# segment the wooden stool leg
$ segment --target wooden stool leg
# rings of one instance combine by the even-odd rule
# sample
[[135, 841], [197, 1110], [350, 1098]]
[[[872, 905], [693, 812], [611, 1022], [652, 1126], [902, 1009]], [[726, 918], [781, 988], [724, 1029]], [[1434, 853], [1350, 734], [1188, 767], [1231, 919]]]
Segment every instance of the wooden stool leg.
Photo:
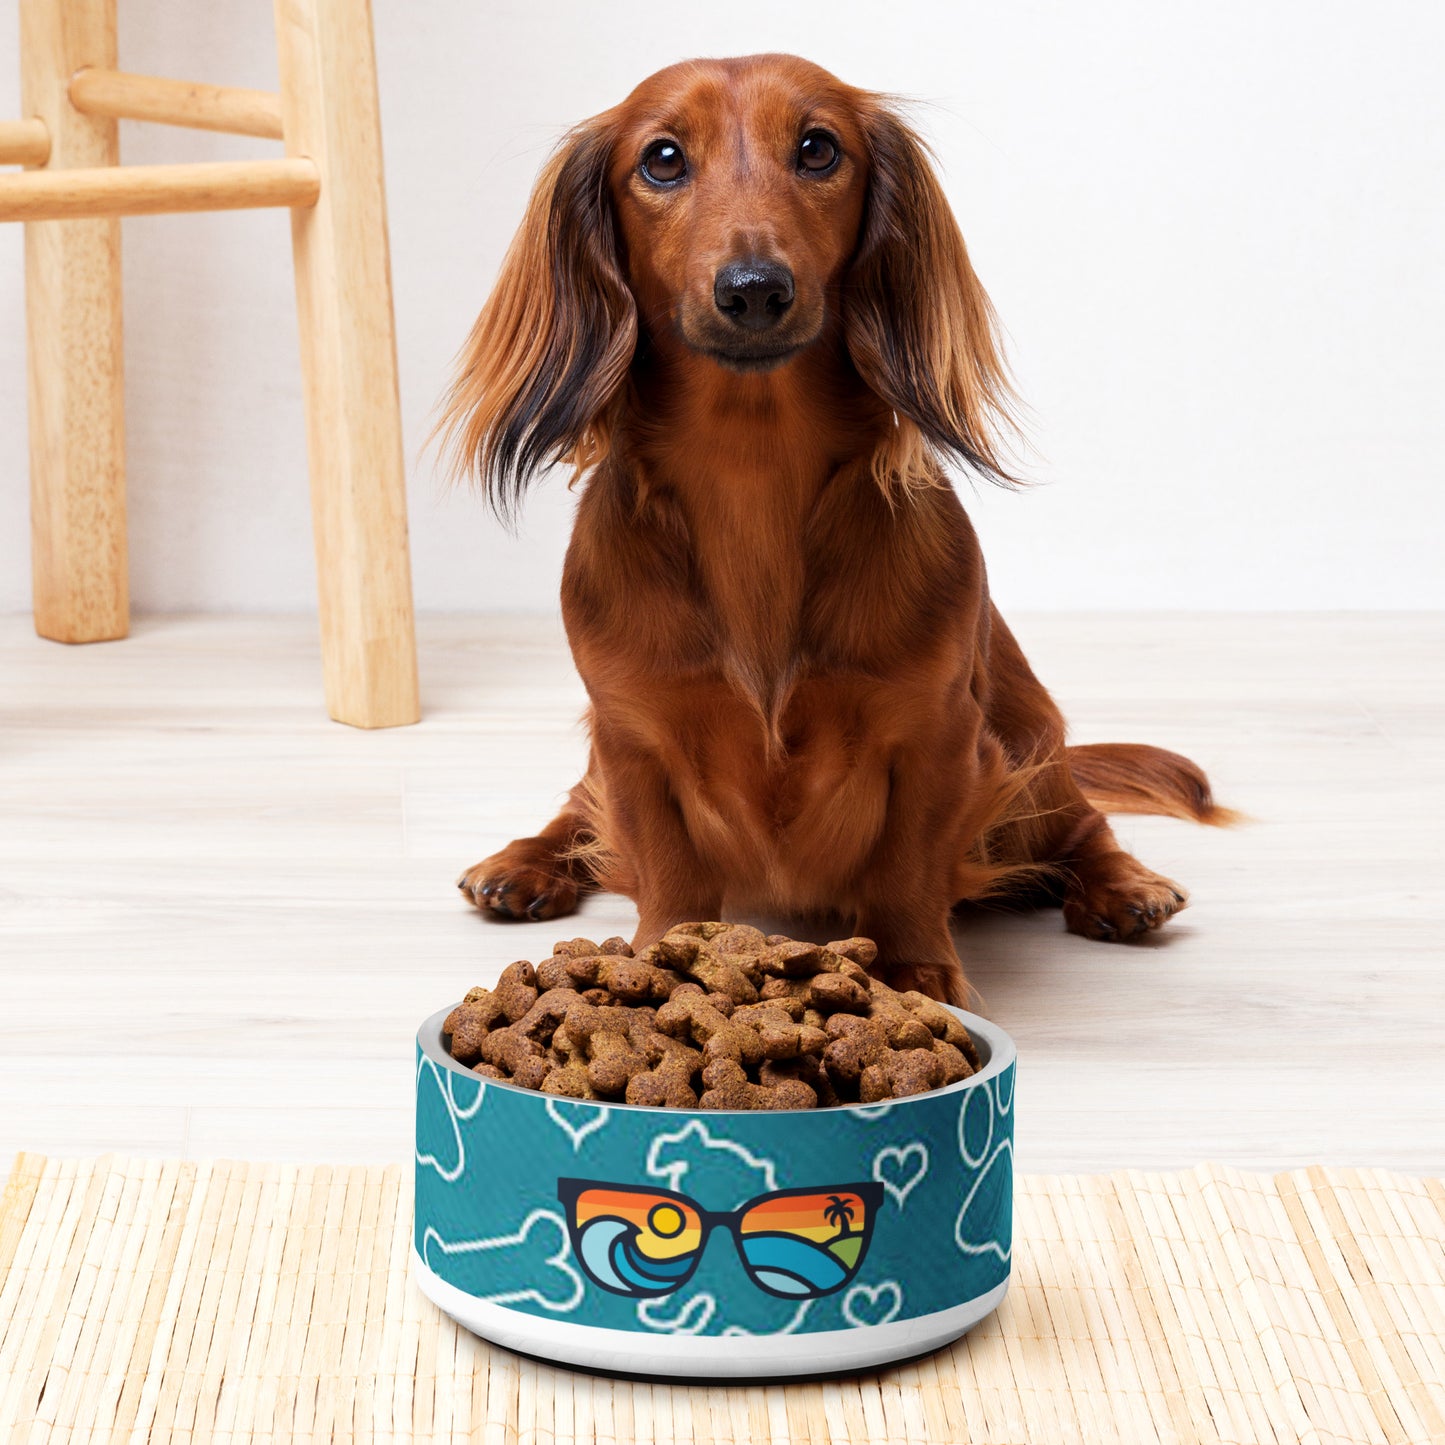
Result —
[[[125, 637], [129, 614], [125, 512], [123, 382], [119, 220], [111, 218], [26, 223], [26, 267], [34, 609], [38, 634], [72, 644]], [[118, 162], [118, 129], [115, 120], [82, 115], [70, 106], [67, 90], [70, 77], [80, 66], [116, 66], [115, 0], [20, 0], [22, 95], [26, 115], [42, 117], [51, 135], [50, 167], [115, 166]]]
[[419, 717], [406, 510], [405, 481], [372, 29], [368, 0], [275, 0], [286, 152], [310, 158], [320, 170], [321, 192], [316, 206], [291, 212], [305, 394], [327, 704], [333, 718], [365, 728], [407, 724]]

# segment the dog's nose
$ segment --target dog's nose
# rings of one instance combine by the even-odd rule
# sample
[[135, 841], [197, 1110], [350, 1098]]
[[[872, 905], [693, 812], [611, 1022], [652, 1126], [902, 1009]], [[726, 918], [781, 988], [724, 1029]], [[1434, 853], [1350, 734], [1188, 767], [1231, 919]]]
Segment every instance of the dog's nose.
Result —
[[764, 330], [777, 324], [792, 302], [794, 295], [794, 277], [788, 266], [774, 261], [747, 260], [730, 263], [719, 269], [715, 278], [714, 294], [717, 307], [735, 323], [750, 330]]

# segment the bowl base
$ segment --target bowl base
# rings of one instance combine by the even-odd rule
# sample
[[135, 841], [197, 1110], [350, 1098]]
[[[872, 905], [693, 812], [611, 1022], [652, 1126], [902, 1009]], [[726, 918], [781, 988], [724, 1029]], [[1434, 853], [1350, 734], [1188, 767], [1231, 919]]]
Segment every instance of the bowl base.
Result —
[[1008, 1290], [1008, 1278], [985, 1294], [945, 1310], [906, 1320], [855, 1328], [790, 1335], [702, 1336], [617, 1330], [545, 1318], [483, 1301], [462, 1291], [437, 1275], [412, 1249], [412, 1274], [422, 1293], [459, 1324], [497, 1346], [553, 1364], [625, 1378], [684, 1380], [772, 1380], [802, 1378], [810, 1381], [859, 1372], [922, 1357], [959, 1338], [998, 1307]]

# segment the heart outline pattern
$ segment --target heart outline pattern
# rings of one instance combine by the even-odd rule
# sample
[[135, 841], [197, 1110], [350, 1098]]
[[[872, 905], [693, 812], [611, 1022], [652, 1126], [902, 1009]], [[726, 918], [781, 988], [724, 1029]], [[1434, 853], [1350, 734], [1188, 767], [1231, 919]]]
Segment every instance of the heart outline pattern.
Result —
[[[903, 1290], [895, 1280], [885, 1280], [874, 1286], [855, 1284], [843, 1298], [842, 1315], [849, 1325], [855, 1328], [863, 1328], [890, 1323], [901, 1312], [903, 1304]], [[876, 1305], [882, 1296], [892, 1301], [881, 1315], [876, 1317], [860, 1316], [858, 1305], [860, 1301], [867, 1300], [870, 1305]]]
[[[896, 1202], [901, 1211], [905, 1206], [908, 1196], [927, 1173], [929, 1162], [928, 1150], [923, 1142], [915, 1140], [901, 1146], [889, 1146], [882, 1149], [875, 1155], [872, 1167], [872, 1178], [881, 1184]], [[891, 1161], [902, 1167], [908, 1158], [917, 1158], [917, 1167], [900, 1178], [889, 1178], [887, 1165]]]
[[[571, 1139], [574, 1153], [578, 1152], [586, 1138], [604, 1127], [610, 1118], [612, 1110], [607, 1106], [585, 1105], [554, 1097], [548, 1097], [545, 1106], [546, 1113]], [[579, 1125], [573, 1123], [565, 1114], [570, 1108], [584, 1115], [586, 1121]]]

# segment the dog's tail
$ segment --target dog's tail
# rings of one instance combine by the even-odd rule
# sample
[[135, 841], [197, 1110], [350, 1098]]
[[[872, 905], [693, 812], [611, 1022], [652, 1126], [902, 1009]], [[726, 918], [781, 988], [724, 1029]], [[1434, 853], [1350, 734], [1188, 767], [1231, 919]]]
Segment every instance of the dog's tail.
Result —
[[1072, 776], [1089, 803], [1104, 813], [1122, 813], [1164, 815], [1213, 826], [1229, 826], [1244, 820], [1241, 814], [1215, 803], [1208, 778], [1196, 763], [1172, 751], [1141, 744], [1093, 744], [1066, 748], [1066, 760]]

